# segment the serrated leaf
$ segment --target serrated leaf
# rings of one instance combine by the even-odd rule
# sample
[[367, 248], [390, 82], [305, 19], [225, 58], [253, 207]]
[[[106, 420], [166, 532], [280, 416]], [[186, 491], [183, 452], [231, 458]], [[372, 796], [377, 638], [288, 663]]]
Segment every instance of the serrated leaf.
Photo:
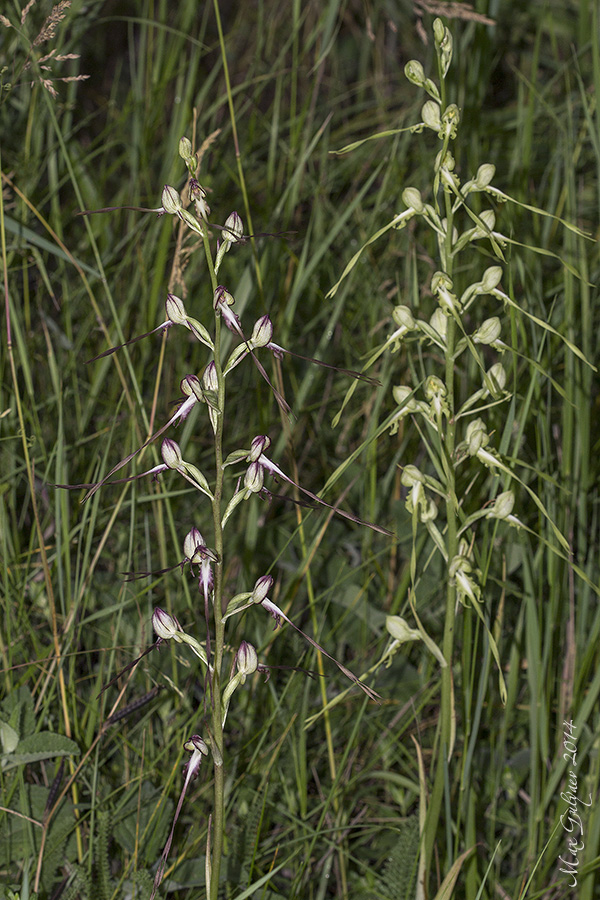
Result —
[[51, 732], [42, 732], [26, 737], [18, 743], [16, 751], [2, 760], [2, 767], [4, 771], [8, 770], [17, 766], [48, 759], [62, 756], [79, 755], [80, 751], [78, 745], [70, 739], [62, 735]]

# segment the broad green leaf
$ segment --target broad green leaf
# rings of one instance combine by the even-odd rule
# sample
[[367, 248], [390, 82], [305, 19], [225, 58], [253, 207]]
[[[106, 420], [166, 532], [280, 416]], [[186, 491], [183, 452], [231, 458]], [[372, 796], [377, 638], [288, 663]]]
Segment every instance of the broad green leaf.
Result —
[[80, 751], [78, 745], [70, 739], [62, 735], [50, 732], [41, 732], [26, 737], [18, 743], [16, 750], [9, 756], [3, 756], [2, 767], [4, 771], [21, 765], [62, 756], [79, 755]]
[[19, 742], [19, 735], [17, 731], [6, 722], [0, 721], [0, 743], [4, 754], [9, 754], [13, 753]]

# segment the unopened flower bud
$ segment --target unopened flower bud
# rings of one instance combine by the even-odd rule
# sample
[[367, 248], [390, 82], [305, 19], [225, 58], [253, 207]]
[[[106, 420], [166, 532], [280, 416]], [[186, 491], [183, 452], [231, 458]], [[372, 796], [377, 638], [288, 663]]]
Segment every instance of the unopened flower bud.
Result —
[[488, 236], [488, 232], [492, 232], [495, 226], [496, 219], [494, 211], [488, 209], [482, 211], [479, 216], [483, 223], [485, 228], [478, 225], [475, 228], [472, 237], [472, 239], [480, 238]]
[[176, 189], [168, 185], [165, 185], [162, 192], [162, 196], [161, 200], [163, 208], [167, 214], [175, 215], [180, 213], [182, 209], [180, 196]]
[[471, 422], [466, 429], [466, 440], [469, 456], [475, 456], [484, 447], [489, 443], [489, 437], [482, 419], [478, 418]]
[[236, 666], [239, 673], [245, 677], [256, 672], [258, 665], [258, 660], [257, 653], [254, 647], [245, 641], [242, 641], [236, 655]]
[[446, 337], [448, 325], [448, 318], [444, 313], [442, 309], [438, 307], [431, 316], [430, 320], [430, 324], [444, 340]]
[[489, 392], [495, 397], [499, 397], [504, 390], [507, 379], [507, 374], [501, 362], [496, 363], [488, 370], [484, 379], [483, 388], [487, 391], [488, 387], [490, 388]]
[[255, 324], [252, 332], [251, 341], [254, 348], [264, 347], [272, 341], [273, 333], [273, 326], [270, 317], [267, 315], [263, 315]]
[[451, 32], [443, 23], [441, 19], [435, 18], [433, 28], [436, 47], [439, 53], [442, 78], [445, 77], [449, 69], [452, 58], [453, 48], [453, 40]]
[[269, 437], [265, 435], [259, 435], [252, 439], [250, 452], [247, 458], [248, 462], [256, 462], [262, 454], [269, 449], [271, 442]]
[[416, 213], [422, 213], [424, 210], [424, 205], [420, 191], [413, 187], [407, 187], [402, 193], [402, 200], [406, 207], [414, 209]]
[[499, 317], [492, 317], [485, 320], [473, 335], [472, 338], [473, 342], [486, 345], [492, 344], [499, 339], [501, 332], [501, 323]]
[[168, 319], [175, 324], [187, 325], [187, 317], [185, 308], [182, 300], [169, 292], [165, 305], [166, 314]]
[[178, 147], [179, 154], [186, 164], [192, 159], [192, 145], [190, 140], [186, 137], [182, 137], [179, 142], [179, 149]]
[[246, 489], [252, 493], [259, 493], [262, 489], [264, 482], [264, 470], [262, 465], [257, 462], [252, 462], [247, 469], [244, 480], [244, 485]]
[[425, 125], [434, 131], [439, 132], [441, 127], [441, 120], [440, 107], [438, 103], [432, 100], [428, 100], [424, 105], [421, 111], [421, 116]]
[[388, 632], [393, 639], [401, 643], [408, 641], [417, 640], [421, 638], [420, 632], [410, 627], [404, 618], [396, 615], [390, 615], [386, 617], [385, 625]]
[[443, 22], [439, 17], [434, 20], [433, 26], [434, 38], [437, 45], [439, 46], [443, 43], [446, 36], [446, 32], [447, 30]]
[[261, 603], [267, 596], [273, 584], [273, 577], [269, 575], [263, 575], [256, 582], [251, 597], [251, 603]]
[[404, 66], [404, 73], [407, 79], [412, 83], [420, 87], [424, 86], [425, 80], [425, 73], [422, 64], [417, 60], [411, 60]]
[[179, 635], [181, 628], [176, 618], [170, 615], [162, 609], [157, 607], [154, 610], [152, 618], [153, 629], [156, 635], [163, 640], [168, 640], [173, 639], [177, 642], [181, 642]]
[[509, 490], [498, 495], [489, 514], [490, 517], [501, 519], [505, 519], [511, 515], [515, 501], [515, 497], [513, 491]]
[[223, 229], [223, 240], [228, 243], [234, 243], [240, 241], [243, 236], [243, 226], [242, 221], [238, 213], [234, 211], [228, 217], [225, 222]]
[[161, 450], [162, 459], [168, 468], [175, 469], [179, 468], [182, 464], [182, 455], [179, 445], [174, 440], [167, 438], [162, 441]]
[[495, 165], [488, 163], [481, 165], [478, 169], [475, 179], [475, 185], [480, 190], [484, 190], [491, 182], [495, 173]]
[[392, 317], [395, 324], [407, 331], [414, 329], [415, 325], [415, 321], [409, 308], [405, 306], [401, 305], [400, 306], [396, 306], [392, 312]]
[[502, 279], [503, 271], [500, 266], [492, 266], [485, 270], [481, 281], [481, 285], [484, 292], [488, 293], [496, 288]]
[[418, 409], [418, 404], [413, 395], [413, 391], [409, 386], [398, 385], [393, 387], [392, 392], [395, 402], [407, 412], [416, 412]]

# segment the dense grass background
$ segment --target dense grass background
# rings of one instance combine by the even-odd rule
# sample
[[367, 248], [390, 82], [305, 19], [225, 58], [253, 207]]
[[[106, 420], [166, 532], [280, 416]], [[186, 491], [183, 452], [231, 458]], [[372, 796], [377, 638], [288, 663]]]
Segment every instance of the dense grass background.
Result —
[[[175, 572], [132, 581], [123, 573], [156, 572], [180, 560], [182, 538], [192, 525], [207, 528], [201, 503], [173, 479], [105, 488], [86, 504], [52, 484], [93, 482], [168, 418], [182, 376], [207, 362], [176, 328], [86, 366], [107, 347], [159, 325], [168, 287], [183, 297], [197, 319], [210, 314], [211, 292], [199, 253], [186, 258], [185, 279], [172, 268], [176, 239], [171, 221], [126, 210], [82, 219], [77, 210], [130, 205], [158, 207], [163, 184], [184, 184], [177, 146], [182, 135], [208, 142], [201, 171], [215, 223], [237, 208], [248, 232], [295, 232], [287, 240], [263, 236], [228, 255], [223, 274], [247, 323], [269, 311], [278, 344], [356, 370], [389, 332], [395, 302], [428, 311], [434, 247], [423, 231], [391, 232], [370, 247], [332, 300], [325, 297], [354, 252], [401, 208], [400, 193], [409, 184], [426, 189], [436, 144], [433, 136], [396, 134], [340, 156], [332, 153], [352, 141], [418, 121], [423, 96], [404, 79], [403, 64], [415, 56], [431, 71], [433, 50], [421, 40], [445, 4], [384, 2], [220, 3], [233, 102], [232, 118], [212, 3], [75, 2], [51, 39], [30, 50], [52, 6], [38, 1], [18, 29], [0, 26], [0, 65], [5, 85], [0, 109], [5, 302], [10, 303], [11, 357], [3, 328], [1, 401], [2, 737], [0, 882], [28, 897], [41, 862], [41, 896], [129, 897], [135, 885], [146, 897], [181, 784], [182, 742], [201, 725], [202, 683], [178, 649], [148, 655], [127, 686], [125, 677], [98, 698], [98, 691], [151, 642], [151, 610], [159, 604], [201, 635], [202, 620], [192, 582]], [[559, 554], [549, 525], [523, 492], [517, 513], [536, 534], [490, 529], [479, 565], [488, 575], [482, 606], [500, 650], [509, 699], [501, 706], [496, 668], [476, 617], [468, 610], [459, 617], [456, 660], [457, 746], [443, 809], [438, 861], [440, 882], [463, 850], [478, 845], [461, 872], [455, 897], [599, 897], [600, 822], [599, 777], [600, 611], [595, 590]], [[324, 701], [319, 681], [278, 669], [240, 692], [230, 720], [227, 897], [412, 898], [411, 873], [418, 851], [419, 778], [416, 739], [427, 771], [438, 722], [439, 670], [422, 646], [409, 644], [372, 682], [385, 701], [378, 708], [357, 691], [306, 728]], [[315, 492], [344, 461], [353, 459], [327, 496], [364, 518], [394, 530], [395, 540], [284, 502], [246, 504], [228, 546], [226, 581], [233, 594], [273, 567], [278, 604], [360, 674], [378, 659], [386, 643], [385, 612], [408, 616], [410, 522], [402, 501], [399, 465], [418, 461], [422, 445], [408, 421], [395, 437], [377, 431], [395, 406], [390, 388], [428, 365], [420, 353], [384, 354], [374, 370], [383, 387], [358, 386], [337, 428], [331, 424], [350, 384], [346, 376], [290, 358], [270, 371], [295, 411], [292, 424], [284, 423], [268, 390], [247, 366], [229, 386], [228, 448], [246, 447], [257, 432], [272, 435], [275, 459]], [[457, 4], [452, 90], [465, 122], [456, 154], [461, 173], [493, 161], [496, 185], [517, 199], [572, 221], [598, 237], [600, 134], [596, 105], [600, 84], [597, 2], [476, 4], [496, 25], [478, 24]], [[506, 454], [525, 461], [518, 469], [573, 546], [573, 563], [598, 586], [598, 386], [595, 374], [559, 341], [514, 314], [509, 325], [518, 353], [505, 361], [516, 396], [509, 412], [500, 406], [495, 427]], [[499, 209], [499, 227], [514, 239], [508, 267], [515, 297], [598, 363], [598, 248], [555, 223], [514, 206]], [[210, 788], [208, 767], [184, 807], [165, 882], [181, 898], [201, 895]], [[559, 820], [568, 764], [563, 758], [563, 719], [576, 722], [579, 796], [595, 798], [585, 817], [577, 887], [570, 895], [560, 868], [568, 840]], [[253, 642], [269, 665], [319, 667], [300, 639], [248, 613], [237, 635]], [[418, 612], [435, 641], [443, 633], [443, 572], [421, 540]], [[43, 830], [44, 809], [61, 760], [26, 756], [42, 744], [10, 744], [44, 731], [66, 736], [79, 748], [60, 771], [65, 797]], [[211, 455], [203, 419], [191, 415], [176, 438], [200, 467]], [[55, 82], [56, 98], [42, 86], [34, 60], [54, 49], [80, 58], [51, 63], [54, 76], [89, 75], [86, 81]], [[124, 686], [120, 708], [152, 691], [148, 703], [98, 735]], [[326, 663], [325, 695], [331, 699], [348, 684]], [[465, 503], [476, 507], [490, 485], [465, 483]], [[486, 262], [483, 251], [460, 276], [474, 281]], [[18, 26], [21, 11], [11, 2], [4, 13]]]

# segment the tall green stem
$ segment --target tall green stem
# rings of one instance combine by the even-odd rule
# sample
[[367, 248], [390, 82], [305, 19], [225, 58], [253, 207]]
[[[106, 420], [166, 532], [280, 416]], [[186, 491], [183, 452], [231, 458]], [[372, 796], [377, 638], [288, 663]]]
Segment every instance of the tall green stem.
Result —
[[[223, 538], [222, 515], [223, 479], [223, 438], [225, 399], [225, 379], [222, 368], [220, 343], [221, 337], [221, 317], [215, 313], [214, 359], [217, 382], [217, 404], [218, 408], [214, 440], [215, 480], [212, 505], [213, 519], [214, 547], [217, 557], [214, 569], [213, 616], [214, 627], [213, 668], [210, 687], [211, 695], [211, 739], [214, 779], [214, 797], [212, 821], [212, 843], [210, 855], [211, 879], [208, 900], [217, 900], [218, 896], [224, 836], [224, 750], [221, 687], [225, 626], [222, 613], [223, 581]], [[203, 237], [205, 253], [210, 274], [213, 295], [218, 285], [208, 236], [205, 229]]]
[[214, 786], [214, 800], [212, 830], [213, 834], [211, 870], [210, 900], [217, 900], [224, 834], [224, 757], [221, 691], [221, 677], [224, 643], [224, 623], [222, 617], [223, 557], [223, 534], [221, 522], [221, 506], [223, 483], [223, 432], [225, 389], [224, 378], [220, 362], [220, 320], [217, 316], [215, 334], [215, 362], [218, 384], [218, 408], [217, 425], [215, 433], [215, 464], [216, 474], [213, 505], [214, 543], [218, 559], [215, 566], [215, 579], [213, 600], [214, 626], [215, 633], [213, 671], [211, 689]]
[[[453, 656], [455, 627], [456, 587], [449, 575], [446, 590], [446, 604], [442, 652], [447, 664], [441, 674], [441, 696], [437, 754], [434, 784], [428, 810], [424, 842], [427, 873], [431, 868], [433, 852], [440, 816], [443, 795], [446, 765], [453, 738], [454, 703], [453, 696]], [[454, 461], [456, 439], [454, 358], [457, 326], [454, 318], [450, 315], [447, 327], [445, 361], [445, 382], [448, 419], [444, 434], [440, 434], [441, 452], [446, 482], [445, 487], [446, 523], [446, 546], [448, 566], [457, 553], [457, 499], [456, 495]], [[444, 191], [446, 222], [446, 237], [441, 251], [443, 271], [452, 279], [453, 259], [451, 252], [453, 217], [451, 201], [448, 192]], [[447, 147], [447, 140], [444, 145], [444, 152]]]

